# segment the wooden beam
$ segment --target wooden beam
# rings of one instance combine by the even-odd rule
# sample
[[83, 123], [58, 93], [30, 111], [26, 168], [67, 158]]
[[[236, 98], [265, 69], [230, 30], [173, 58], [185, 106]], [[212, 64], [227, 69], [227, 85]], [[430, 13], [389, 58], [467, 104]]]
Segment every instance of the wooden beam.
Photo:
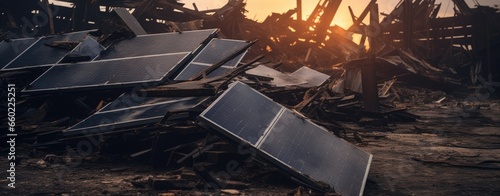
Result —
[[302, 0], [298, 0], [296, 1], [297, 3], [297, 21], [302, 21]]
[[372, 0], [363, 11], [356, 21], [351, 26], [348, 30], [351, 31], [351, 29], [353, 29], [359, 26], [365, 18], [369, 12], [371, 8], [377, 1], [378, 0]]
[[[363, 65], [361, 69], [362, 78], [363, 100], [363, 106], [366, 111], [373, 112], [379, 112], [379, 102], [377, 82], [376, 78], [375, 69], [376, 62], [375, 59], [375, 54], [377, 50], [378, 46], [376, 41], [379, 36], [378, 34], [370, 34], [369, 41], [370, 45], [368, 62]], [[379, 17], [378, 4], [374, 3], [370, 9], [370, 26], [379, 25]]]

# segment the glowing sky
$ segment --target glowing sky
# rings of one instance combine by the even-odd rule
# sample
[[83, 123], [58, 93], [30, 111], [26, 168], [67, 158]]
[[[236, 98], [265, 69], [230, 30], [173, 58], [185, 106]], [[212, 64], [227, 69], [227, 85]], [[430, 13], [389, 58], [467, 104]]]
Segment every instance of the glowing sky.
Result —
[[[262, 21], [273, 12], [280, 13], [284, 13], [287, 11], [296, 7], [296, 0], [246, 0], [247, 5], [246, 8], [248, 10], [247, 17], [251, 19], [255, 19], [259, 21]], [[356, 16], [360, 16], [359, 15], [370, 1], [371, 0], [343, 0], [335, 17], [333, 23], [347, 29], [352, 24], [352, 20], [348, 10], [348, 6], [351, 6]], [[180, 2], [185, 3], [187, 8], [193, 8], [192, 4], [194, 1], [200, 10], [219, 8], [226, 4], [229, 0], [180, 0]], [[441, 11], [438, 16], [448, 16], [453, 15], [454, 11], [453, 10], [454, 5], [451, 0], [436, 0], [436, 3], [442, 3]], [[400, 0], [378, 0], [379, 8], [380, 12], [386, 13], [390, 13]], [[320, 0], [302, 0], [303, 8], [303, 18], [306, 19]], [[500, 0], [477, 0], [480, 5], [499, 6], [500, 4]], [[475, 6], [474, 0], [465, 0], [471, 8]], [[49, 2], [66, 5], [65, 3], [58, 3], [53, 0], [49, 0]]]
[[[279, 13], [283, 13], [296, 7], [296, 0], [246, 0], [247, 4], [246, 10], [248, 10], [247, 17], [251, 19], [255, 19], [259, 21], [262, 21], [273, 12]], [[344, 0], [341, 5], [334, 19], [333, 23], [342, 27], [347, 28], [352, 24], [352, 21], [348, 10], [348, 6], [351, 6], [355, 14], [359, 15], [370, 1], [371, 0]], [[195, 2], [200, 10], [212, 8], [217, 8], [227, 3], [227, 0], [181, 0], [180, 2], [186, 3], [186, 7], [192, 8], [192, 3]], [[379, 8], [380, 12], [389, 13], [400, 0], [378, 0]], [[303, 18], [307, 18], [317, 4], [319, 0], [302, 0], [303, 8]], [[449, 0], [437, 0], [436, 3], [442, 3], [440, 15], [441, 16], [453, 14], [453, 3]], [[491, 5], [491, 6], [500, 4], [500, 0], [476, 0], [482, 5]], [[475, 5], [472, 0], [465, 0], [472, 7]]]

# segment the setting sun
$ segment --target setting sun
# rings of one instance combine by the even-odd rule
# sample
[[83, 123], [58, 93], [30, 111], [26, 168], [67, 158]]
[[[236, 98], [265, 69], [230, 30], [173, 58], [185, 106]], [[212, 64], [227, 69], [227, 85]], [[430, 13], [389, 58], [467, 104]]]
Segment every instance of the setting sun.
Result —
[[[247, 1], [246, 9], [250, 12], [246, 13], [248, 18], [257, 20], [261, 22], [269, 15], [274, 12], [275, 13], [284, 13], [288, 10], [296, 8], [296, 1], [292, 0], [279, 0], [275, 1], [256, 0]], [[348, 28], [352, 23], [347, 7], [347, 3], [343, 2], [337, 13], [334, 18], [332, 24], [340, 26], [344, 28]], [[307, 19], [318, 3], [320, 1], [303, 1], [302, 4], [303, 14], [302, 15], [303, 21]], [[364, 8], [358, 9], [360, 10]]]
[[[247, 18], [256, 20], [261, 22], [265, 20], [267, 16], [271, 15], [273, 13], [284, 13], [289, 10], [296, 8], [296, 0], [246, 0], [248, 13], [246, 14]], [[370, 1], [371, 0], [360, 0], [352, 1], [343, 0], [333, 20], [332, 25], [337, 25], [345, 29], [349, 27], [352, 23], [352, 20], [348, 8], [350, 5], [355, 15], [358, 16], [363, 11]], [[191, 7], [194, 2], [200, 10], [208, 9], [219, 8], [226, 4], [228, 0], [212, 0], [208, 1], [198, 0], [182, 0], [181, 2], [185, 3], [187, 7]], [[379, 4], [379, 9], [381, 13], [389, 13], [401, 0], [380, 0], [376, 2]], [[310, 1], [302, 0], [303, 14], [303, 19], [307, 19], [319, 1], [325, 1], [323, 0], [308, 0]], [[442, 7], [440, 11], [440, 16], [448, 16], [453, 14], [453, 3], [449, 0], [436, 0], [436, 4], [442, 3]], [[498, 0], [479, 0], [480, 5], [493, 5], [498, 4]], [[475, 4], [470, 0], [466, 0], [466, 2], [470, 7], [474, 7]]]

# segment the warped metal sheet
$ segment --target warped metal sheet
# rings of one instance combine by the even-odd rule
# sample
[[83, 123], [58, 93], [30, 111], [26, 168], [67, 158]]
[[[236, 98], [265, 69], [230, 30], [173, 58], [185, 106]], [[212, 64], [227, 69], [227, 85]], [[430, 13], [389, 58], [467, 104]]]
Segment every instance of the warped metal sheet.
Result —
[[[189, 80], [193, 76], [197, 74], [203, 70], [220, 61], [224, 59], [224, 58], [245, 47], [248, 43], [244, 41], [236, 40], [214, 38], [201, 50], [199, 54], [195, 56], [191, 63], [186, 66], [178, 75], [174, 80], [179, 81]], [[224, 74], [229, 70], [236, 67], [240, 63], [247, 51], [246, 51], [236, 57], [206, 76], [208, 78], [220, 76]]]
[[177, 53], [173, 54], [166, 54], [162, 55], [138, 57], [97, 61], [76, 63], [77, 64], [62, 64], [53, 66], [28, 86], [23, 92], [28, 93], [80, 89], [107, 89], [113, 87], [128, 87], [148, 83], [160, 82], [167, 78], [173, 72], [183, 63], [190, 53]]
[[101, 55], [97, 57], [97, 60], [121, 58], [142, 56], [149, 55], [153, 55], [171, 53], [188, 52], [192, 52], [198, 49], [201, 44], [210, 38], [216, 35], [217, 31], [216, 29], [210, 29], [206, 30], [186, 31], [180, 33], [175, 32], [173, 33], [149, 34], [145, 35], [138, 35], [137, 37], [127, 40], [123, 40], [107, 48]]
[[[183, 81], [188, 80], [192, 77], [210, 66], [202, 64], [191, 62], [193, 63], [188, 64], [178, 75], [174, 80], [177, 81]], [[215, 70], [206, 76], [206, 78], [211, 78], [223, 75], [228, 72], [232, 68], [224, 67], [220, 67]]]
[[307, 85], [304, 85], [309, 87], [318, 86], [322, 85], [324, 82], [330, 78], [330, 76], [317, 71], [307, 67], [304, 66], [289, 75], [298, 79], [307, 81]]
[[358, 93], [362, 93], [363, 92], [362, 85], [362, 79], [361, 70], [357, 68], [350, 68], [346, 70], [346, 73], [344, 78], [345, 84], [345, 88]]
[[93, 30], [84, 31], [75, 32], [59, 35], [54, 35], [42, 38], [28, 48], [9, 63], [3, 67], [3, 70], [8, 70], [21, 69], [30, 67], [49, 66], [59, 62], [69, 51], [64, 49], [56, 48], [45, 45], [54, 42], [58, 41], [81, 42], [88, 34], [90, 32], [95, 31]]
[[[148, 98], [148, 101], [143, 100], [139, 101], [130, 94], [124, 94], [116, 100], [110, 103], [105, 107], [99, 111], [71, 127], [63, 131], [64, 136], [104, 133], [111, 132], [117, 129], [135, 126], [151, 124], [160, 122], [161, 120], [168, 111], [172, 111], [187, 110], [195, 107], [201, 103], [205, 98], [196, 97], [171, 99], [159, 98]], [[119, 106], [116, 109], [115, 106]]]
[[17, 39], [6, 41], [4, 41], [0, 42], [0, 57], [1, 55], [0, 62], [0, 67], [4, 67], [15, 58], [23, 52], [38, 40], [39, 39], [31, 38], [23, 38], [21, 39]]
[[273, 78], [272, 82], [270, 83], [278, 87], [301, 85], [307, 84], [307, 82], [290, 76], [271, 68], [263, 65], [260, 65], [256, 67], [245, 72], [250, 75], [268, 77]]
[[117, 14], [118, 16], [132, 32], [134, 32], [135, 35], [142, 35], [147, 34], [146, 32], [137, 20], [127, 9], [123, 8], [117, 8], [113, 9], [113, 12]]
[[292, 111], [281, 106], [271, 100], [250, 87], [240, 82], [235, 82], [224, 93], [201, 114], [199, 118], [204, 123], [236, 141], [249, 143], [258, 150], [263, 156], [287, 171], [291, 171], [293, 175], [326, 183], [332, 187], [339, 193], [343, 195], [362, 195], [371, 163], [372, 155], [362, 151], [351, 144], [337, 137], [325, 129], [299, 116]]

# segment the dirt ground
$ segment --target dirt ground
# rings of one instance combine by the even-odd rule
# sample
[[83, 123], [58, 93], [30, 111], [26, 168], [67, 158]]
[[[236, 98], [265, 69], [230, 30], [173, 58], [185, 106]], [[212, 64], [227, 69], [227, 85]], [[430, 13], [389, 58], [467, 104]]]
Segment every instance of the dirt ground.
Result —
[[[365, 190], [365, 195], [500, 195], [500, 100], [491, 100], [479, 102], [470, 102], [463, 99], [458, 101], [452, 100], [441, 103], [417, 103], [407, 104], [409, 111], [422, 117], [417, 122], [392, 124], [387, 127], [360, 127], [355, 124], [345, 124], [349, 137], [354, 137], [355, 131], [359, 139], [356, 145], [374, 156]], [[305, 189], [267, 163], [246, 163], [241, 173], [235, 179], [244, 185], [230, 185], [220, 192], [204, 191], [203, 184], [192, 170], [173, 171], [173, 168], [154, 168], [146, 161], [141, 162], [133, 161], [121, 155], [108, 155], [96, 154], [86, 157], [74, 164], [75, 160], [67, 160], [66, 156], [40, 150], [35, 151], [31, 149], [29, 144], [19, 144], [18, 149], [19, 164], [16, 168], [16, 190], [6, 186], [8, 181], [5, 177], [1, 178], [0, 195], [216, 195], [220, 194], [261, 195], [320, 194]], [[152, 185], [151, 180], [160, 178], [167, 179], [175, 178], [176, 185], [167, 185], [165, 190], [160, 186]], [[0, 164], [7, 169], [8, 161], [2, 157]], [[1, 152], [8, 153], [4, 147]]]
[[[370, 136], [374, 139], [366, 139], [361, 148], [373, 154], [374, 158], [365, 190], [365, 195], [500, 195], [500, 112], [499, 101], [489, 101], [479, 104], [470, 104], [463, 107], [457, 107], [461, 102], [454, 102], [443, 104], [425, 104], [413, 106], [411, 111], [423, 117], [417, 123], [400, 124], [390, 128], [395, 131], [389, 133], [371, 132], [364, 133], [366, 138]], [[463, 111], [461, 108], [472, 109]]]

